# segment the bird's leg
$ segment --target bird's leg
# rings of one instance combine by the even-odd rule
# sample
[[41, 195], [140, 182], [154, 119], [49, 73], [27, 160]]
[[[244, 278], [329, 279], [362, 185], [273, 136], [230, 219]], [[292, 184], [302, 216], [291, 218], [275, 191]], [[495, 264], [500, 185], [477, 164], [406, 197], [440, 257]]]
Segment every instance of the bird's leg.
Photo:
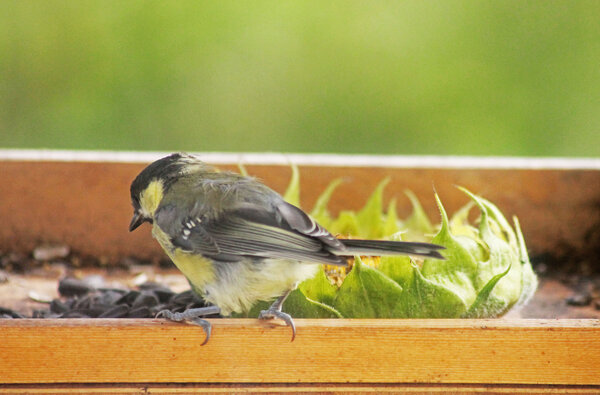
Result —
[[175, 322], [187, 321], [191, 323], [202, 327], [206, 335], [204, 342], [200, 345], [206, 344], [210, 340], [212, 326], [209, 321], [208, 321], [199, 317], [214, 314], [219, 314], [221, 311], [219, 307], [215, 306], [207, 306], [207, 307], [188, 309], [182, 312], [173, 312], [169, 310], [163, 310], [157, 313], [156, 318], [162, 317]]
[[269, 319], [278, 318], [284, 321], [287, 325], [291, 327], [292, 331], [292, 337], [291, 341], [294, 341], [296, 334], [296, 330], [294, 322], [290, 315], [282, 311], [283, 304], [285, 300], [294, 289], [290, 289], [282, 295], [266, 310], [262, 310], [259, 315], [258, 319]]

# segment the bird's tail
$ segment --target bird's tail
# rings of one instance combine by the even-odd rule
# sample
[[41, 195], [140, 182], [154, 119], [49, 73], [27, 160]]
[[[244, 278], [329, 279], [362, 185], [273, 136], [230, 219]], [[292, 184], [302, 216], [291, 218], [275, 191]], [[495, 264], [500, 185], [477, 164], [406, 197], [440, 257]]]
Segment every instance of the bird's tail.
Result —
[[339, 239], [345, 246], [347, 250], [334, 251], [335, 254], [345, 256], [354, 255], [371, 256], [394, 255], [409, 255], [427, 257], [441, 259], [445, 259], [438, 250], [446, 249], [439, 245], [427, 243], [415, 242], [375, 240], [349, 239]]

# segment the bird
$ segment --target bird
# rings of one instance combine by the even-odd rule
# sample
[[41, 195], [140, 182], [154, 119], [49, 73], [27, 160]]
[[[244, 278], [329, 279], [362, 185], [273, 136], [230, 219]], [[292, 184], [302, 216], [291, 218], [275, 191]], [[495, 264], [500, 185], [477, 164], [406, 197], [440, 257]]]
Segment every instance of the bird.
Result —
[[334, 236], [301, 209], [285, 201], [281, 195], [255, 178], [227, 171], [221, 171], [188, 153], [177, 152], [152, 162], [137, 175], [130, 186], [131, 201], [134, 212], [129, 227], [130, 233], [146, 222], [152, 224], [152, 233], [165, 252], [190, 283], [191, 289], [207, 302], [207, 306], [178, 312], [163, 310], [156, 315], [178, 322], [185, 321], [201, 326], [205, 332], [205, 345], [211, 335], [211, 324], [204, 317], [213, 314], [228, 315], [247, 312], [258, 302], [275, 300], [269, 308], [260, 312], [259, 319], [282, 319], [292, 330], [292, 342], [297, 334], [293, 318], [282, 310], [285, 299], [301, 282], [315, 276], [321, 264], [346, 266], [352, 256], [411, 255], [429, 258], [445, 259], [440, 252], [444, 247], [428, 243], [381, 240], [341, 239]]

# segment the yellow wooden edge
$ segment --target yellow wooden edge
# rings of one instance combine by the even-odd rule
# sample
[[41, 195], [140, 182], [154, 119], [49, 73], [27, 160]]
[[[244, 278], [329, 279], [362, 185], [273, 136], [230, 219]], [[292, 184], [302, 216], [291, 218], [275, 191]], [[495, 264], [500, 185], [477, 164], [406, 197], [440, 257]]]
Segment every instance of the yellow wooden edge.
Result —
[[252, 319], [213, 319], [213, 335], [208, 345], [200, 346], [205, 337], [202, 329], [195, 326], [148, 319], [51, 319], [0, 320], [0, 382], [5, 384], [48, 383], [409, 383], [557, 385], [600, 385], [600, 320], [347, 320], [297, 319], [297, 339], [291, 343], [291, 330], [277, 322], [268, 323]]
[[253, 383], [233, 384], [189, 384], [183, 383], [151, 384], [30, 384], [0, 385], [0, 394], [71, 394], [75, 393], [94, 394], [98, 393], [139, 394], [155, 393], [160, 394], [217, 393], [317, 393], [321, 394], [374, 393], [433, 394], [449, 393], [454, 394], [478, 394], [482, 393], [505, 394], [574, 394], [579, 395], [592, 394], [597, 395], [600, 391], [600, 386], [513, 385], [475, 384], [405, 384], [401, 383], [383, 384], [364, 383], [348, 384], [257, 384]]

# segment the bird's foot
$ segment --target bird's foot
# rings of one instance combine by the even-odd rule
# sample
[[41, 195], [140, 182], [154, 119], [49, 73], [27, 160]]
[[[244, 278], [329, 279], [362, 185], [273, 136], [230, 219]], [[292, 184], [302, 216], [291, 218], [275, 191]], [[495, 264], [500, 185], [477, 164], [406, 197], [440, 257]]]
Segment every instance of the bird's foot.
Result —
[[291, 341], [293, 342], [295, 338], [296, 334], [296, 328], [292, 317], [288, 314], [272, 306], [269, 309], [261, 311], [258, 318], [264, 320], [269, 319], [278, 318], [284, 321], [287, 325], [291, 327], [292, 331], [292, 336]]
[[177, 322], [187, 321], [192, 324], [202, 327], [206, 335], [204, 342], [200, 345], [205, 345], [209, 340], [211, 335], [212, 325], [206, 319], [199, 318], [208, 315], [220, 313], [220, 309], [215, 306], [208, 306], [208, 307], [189, 309], [182, 312], [173, 312], [169, 310], [163, 310], [157, 313], [156, 318], [163, 317], [169, 320]]

